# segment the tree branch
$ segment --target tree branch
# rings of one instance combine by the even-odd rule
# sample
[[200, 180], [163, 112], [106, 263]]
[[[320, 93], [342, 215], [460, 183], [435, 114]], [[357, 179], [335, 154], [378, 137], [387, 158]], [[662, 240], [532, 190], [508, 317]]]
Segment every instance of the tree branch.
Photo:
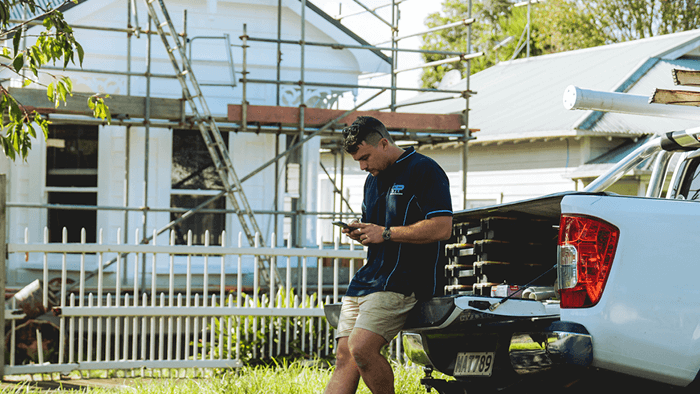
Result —
[[20, 31], [26, 25], [36, 20], [40, 20], [44, 18], [50, 14], [54, 11], [67, 4], [73, 0], [64, 0], [64, 2], [58, 6], [52, 9], [41, 14], [31, 18], [19, 24], [14, 26], [9, 30], [0, 33], [0, 39], [6, 39], [11, 38], [19, 29]]

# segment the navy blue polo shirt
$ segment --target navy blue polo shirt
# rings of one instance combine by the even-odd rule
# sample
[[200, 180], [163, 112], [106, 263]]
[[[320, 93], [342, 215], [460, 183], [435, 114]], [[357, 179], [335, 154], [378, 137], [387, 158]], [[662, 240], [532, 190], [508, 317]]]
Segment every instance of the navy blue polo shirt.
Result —
[[[453, 216], [448, 178], [440, 166], [432, 159], [418, 153], [412, 148], [408, 148], [396, 162], [376, 176], [368, 175], [364, 188], [364, 199], [362, 209], [362, 222], [376, 224], [383, 227], [405, 226], [437, 216]], [[414, 293], [418, 299], [430, 298], [435, 295], [438, 271], [438, 262], [443, 242], [424, 244], [399, 243], [391, 241], [369, 245], [368, 250], [367, 263], [356, 273], [345, 295], [352, 296], [361, 296], [380, 291], [390, 291], [407, 295]]]

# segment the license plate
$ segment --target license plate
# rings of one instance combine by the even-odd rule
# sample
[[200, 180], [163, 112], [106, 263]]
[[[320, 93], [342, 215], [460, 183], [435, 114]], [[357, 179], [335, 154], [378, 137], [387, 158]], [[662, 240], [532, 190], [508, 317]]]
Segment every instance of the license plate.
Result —
[[460, 352], [457, 356], [456, 364], [454, 372], [454, 376], [491, 376], [494, 362], [494, 352]]

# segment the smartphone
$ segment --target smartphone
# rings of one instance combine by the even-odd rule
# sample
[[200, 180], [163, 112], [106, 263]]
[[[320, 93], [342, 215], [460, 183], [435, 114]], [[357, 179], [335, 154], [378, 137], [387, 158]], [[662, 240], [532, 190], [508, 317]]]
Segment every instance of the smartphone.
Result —
[[350, 227], [348, 224], [342, 221], [333, 221], [332, 224], [343, 228], [344, 229]]

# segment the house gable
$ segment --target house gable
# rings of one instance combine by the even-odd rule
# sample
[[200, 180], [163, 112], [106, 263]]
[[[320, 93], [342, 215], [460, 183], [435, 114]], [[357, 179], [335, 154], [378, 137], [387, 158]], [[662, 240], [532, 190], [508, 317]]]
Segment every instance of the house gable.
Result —
[[[232, 42], [241, 35], [243, 22], [238, 26], [231, 23], [230, 17], [247, 22], [249, 28], [255, 29], [256, 20], [261, 22], [262, 27], [256, 36], [264, 38], [277, 38], [276, 26], [270, 26], [269, 20], [277, 20], [278, 1], [238, 0], [212, 0], [200, 3], [182, 0], [171, 0], [166, 3], [170, 15], [178, 29], [182, 24], [182, 10], [186, 9], [191, 13], [208, 14], [211, 18], [230, 16], [225, 24], [218, 24], [215, 19], [204, 25], [199, 25], [190, 20], [188, 24], [188, 35], [200, 28], [212, 27], [219, 31], [225, 26], [231, 31]], [[307, 2], [306, 18], [307, 22], [306, 41], [311, 41], [349, 45], [369, 45], [366, 41], [331, 17], [311, 2]], [[72, 3], [64, 8], [71, 11], [64, 16], [71, 23], [79, 23], [91, 19], [98, 19], [102, 26], [121, 28], [126, 26], [127, 12], [122, 1], [114, 0], [103, 0], [97, 1], [79, 0], [80, 8]], [[390, 70], [391, 58], [378, 51], [359, 49], [346, 49], [351, 55], [351, 59], [344, 62], [349, 67], [363, 73], [386, 72]], [[300, 0], [282, 0], [282, 39], [300, 39], [300, 31], [301, 5]], [[134, 18], [139, 20], [142, 29], [146, 29], [147, 13], [142, 3], [138, 1]], [[283, 52], [298, 52], [300, 49], [290, 49], [288, 45], [283, 45]], [[331, 56], [326, 54], [322, 57], [338, 57], [338, 50]], [[318, 47], [307, 46], [307, 51], [312, 51]], [[104, 19], [103, 14], [110, 17]], [[236, 11], [228, 14], [229, 10]], [[39, 0], [45, 2], [51, 0]]]

